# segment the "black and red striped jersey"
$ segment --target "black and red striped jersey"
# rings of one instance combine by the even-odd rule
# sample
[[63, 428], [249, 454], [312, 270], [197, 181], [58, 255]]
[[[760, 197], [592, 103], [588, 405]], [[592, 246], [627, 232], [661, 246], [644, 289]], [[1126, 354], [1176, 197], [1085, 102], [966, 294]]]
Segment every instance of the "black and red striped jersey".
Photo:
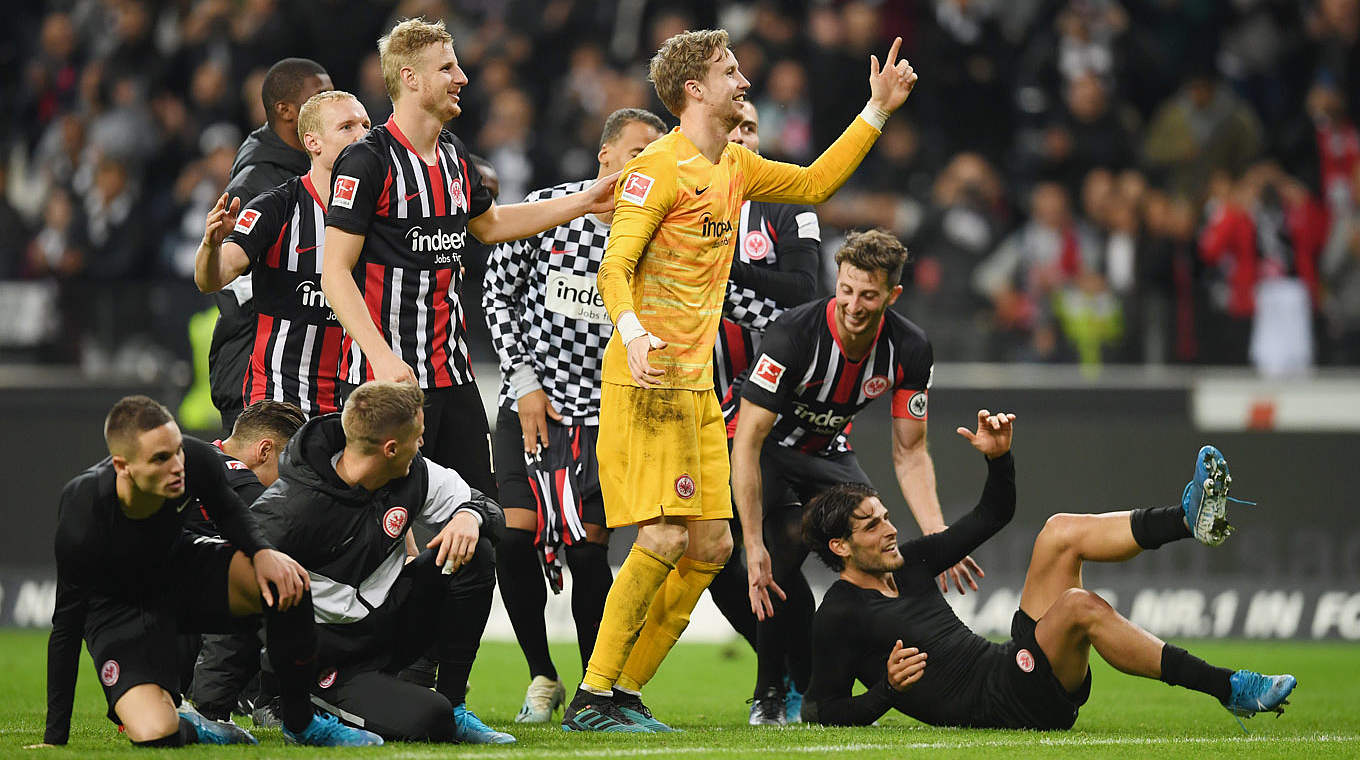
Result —
[[[489, 210], [493, 200], [461, 141], [445, 129], [436, 142], [437, 161], [427, 165], [391, 118], [339, 154], [334, 166], [332, 202], [327, 212], [326, 224], [366, 238], [353, 276], [373, 320], [397, 356], [412, 367], [422, 388], [445, 387], [470, 383], [474, 379], [466, 345], [461, 276], [462, 256], [468, 245], [468, 220]], [[356, 385], [374, 377], [357, 343], [346, 336], [341, 363], [341, 378]]]
[[734, 384], [751, 365], [762, 333], [785, 309], [807, 302], [817, 296], [817, 273], [820, 250], [820, 231], [817, 217], [811, 206], [745, 201], [741, 211], [735, 253], [724, 306], [724, 314], [714, 346], [714, 376], [715, 388], [729, 423], [735, 416], [738, 400]]
[[892, 390], [892, 415], [924, 421], [927, 417], [927, 395], [933, 372], [933, 350], [924, 330], [891, 309], [886, 310], [871, 350], [857, 361], [850, 361], [844, 353], [834, 324], [835, 298], [826, 298], [787, 310], [765, 331], [756, 361], [740, 391], [741, 398], [778, 414], [767, 440], [807, 453], [824, 455], [849, 450], [842, 433], [859, 409]]
[[246, 405], [264, 399], [294, 403], [309, 417], [338, 411], [337, 381], [344, 334], [321, 289], [326, 207], [308, 175], [292, 179], [256, 197], [241, 211], [227, 241], [237, 243], [250, 258], [256, 319], [253, 343], [243, 382], [243, 397]]

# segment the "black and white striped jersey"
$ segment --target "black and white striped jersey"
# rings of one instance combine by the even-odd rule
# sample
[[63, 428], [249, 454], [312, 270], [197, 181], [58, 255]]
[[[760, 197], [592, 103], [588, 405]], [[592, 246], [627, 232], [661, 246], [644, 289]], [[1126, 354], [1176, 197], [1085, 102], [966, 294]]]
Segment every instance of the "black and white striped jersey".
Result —
[[[448, 387], [474, 381], [465, 338], [465, 322], [461, 299], [462, 256], [469, 243], [468, 220], [486, 212], [493, 200], [461, 141], [445, 129], [436, 142], [438, 158], [434, 164], [426, 164], [391, 118], [342, 152], [334, 164], [332, 202], [327, 211], [326, 224], [366, 238], [353, 275], [372, 319], [397, 356], [412, 367], [422, 388]], [[340, 375], [351, 385], [371, 379], [373, 374], [356, 341], [345, 337]]]
[[806, 302], [816, 297], [817, 272], [820, 253], [820, 231], [817, 217], [811, 206], [747, 201], [742, 206], [735, 253], [724, 308], [724, 315], [714, 347], [714, 374], [715, 388], [729, 424], [736, 415], [739, 390], [733, 386], [751, 365], [762, 333], [783, 310]]
[[[593, 215], [586, 215], [527, 239], [495, 246], [488, 260], [483, 292], [483, 307], [503, 374], [498, 401], [503, 408], [517, 409], [516, 398], [540, 386], [569, 425], [598, 425], [601, 371], [605, 348], [614, 329], [596, 286], [596, 275], [608, 242], [609, 227]], [[565, 196], [589, 187], [593, 180], [562, 184], [530, 193], [525, 200], [529, 202]]]
[[267, 398], [296, 404], [309, 416], [333, 412], [340, 408], [336, 385], [344, 332], [321, 291], [321, 277], [324, 248], [325, 206], [307, 174], [290, 180], [253, 198], [239, 214], [235, 226], [224, 240], [238, 244], [250, 258], [255, 316], [254, 336], [243, 382], [244, 405]]
[[767, 440], [805, 453], [826, 455], [850, 450], [843, 434], [855, 414], [876, 398], [892, 390], [892, 416], [927, 420], [927, 396], [933, 372], [933, 350], [924, 330], [891, 309], [886, 310], [870, 351], [857, 361], [850, 361], [843, 351], [835, 325], [835, 298], [826, 298], [787, 310], [765, 332], [756, 361], [740, 391], [741, 398], [778, 414]]

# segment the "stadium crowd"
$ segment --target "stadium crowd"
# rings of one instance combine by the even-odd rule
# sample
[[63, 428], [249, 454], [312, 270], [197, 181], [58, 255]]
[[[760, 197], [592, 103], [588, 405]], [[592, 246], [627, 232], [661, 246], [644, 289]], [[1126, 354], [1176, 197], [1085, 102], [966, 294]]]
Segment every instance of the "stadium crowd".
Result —
[[[325, 65], [337, 87], [357, 93], [376, 125], [390, 113], [373, 41], [397, 19], [419, 15], [447, 20], [470, 81], [454, 131], [498, 170], [502, 201], [515, 202], [530, 190], [592, 175], [600, 124], [616, 108], [639, 105], [664, 113], [645, 77], [645, 62], [661, 41], [684, 28], [726, 27], [760, 113], [764, 155], [806, 164], [830, 143], [863, 102], [859, 82], [865, 55], [899, 34], [923, 82], [908, 113], [890, 122], [875, 155], [833, 200], [821, 206], [825, 253], [838, 247], [839, 231], [884, 226], [913, 251], [905, 296], [896, 307], [928, 330], [940, 360], [1246, 364], [1275, 369], [1360, 362], [1360, 136], [1352, 121], [1360, 96], [1360, 0], [928, 0], [662, 3], [639, 0], [379, 1], [55, 0], [14, 8], [0, 63], [18, 73], [0, 86], [10, 116], [0, 128], [0, 280], [55, 283], [53, 320], [19, 357], [99, 366], [122, 350], [188, 358], [187, 317], [209, 305], [190, 283], [204, 216], [225, 186], [235, 150], [248, 131], [265, 121], [259, 93], [267, 66], [285, 56], [308, 56]], [[4, 282], [5, 302], [18, 304], [14, 282]]]

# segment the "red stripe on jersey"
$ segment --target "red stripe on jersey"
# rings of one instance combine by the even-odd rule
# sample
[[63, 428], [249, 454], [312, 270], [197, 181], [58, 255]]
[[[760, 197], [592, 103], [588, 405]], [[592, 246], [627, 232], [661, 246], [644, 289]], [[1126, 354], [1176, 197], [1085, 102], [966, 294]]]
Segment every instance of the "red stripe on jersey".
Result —
[[453, 380], [448, 370], [449, 358], [450, 318], [450, 306], [448, 300], [448, 293], [452, 276], [452, 269], [435, 270], [435, 285], [432, 295], [434, 317], [432, 326], [433, 338], [431, 342], [430, 361], [435, 370], [435, 387], [447, 387], [453, 385]]
[[382, 190], [379, 196], [379, 199], [375, 209], [375, 214], [381, 217], [385, 217], [389, 216], [389, 212], [390, 194], [393, 182], [392, 177], [391, 168], [389, 165]]
[[[444, 182], [443, 174], [440, 163], [437, 159], [435, 163], [426, 165], [430, 194], [433, 200], [434, 215], [438, 217], [447, 215], [447, 203], [446, 199], [447, 187]], [[435, 151], [438, 152], [438, 146]]]
[[256, 335], [243, 386], [243, 394], [246, 405], [264, 398], [267, 391], [268, 371], [266, 367], [266, 357], [271, 336], [274, 331], [274, 318], [268, 314], [258, 313], [257, 318]]
[[268, 267], [277, 269], [280, 265], [280, 259], [284, 237], [289, 225], [286, 223], [281, 226], [279, 233], [278, 238], [266, 253], [266, 263]]
[[339, 374], [339, 363], [344, 333], [341, 327], [324, 327], [322, 334], [322, 345], [315, 372], [315, 397], [317, 414], [324, 414], [340, 410], [336, 390], [336, 385]]
[[778, 242], [778, 237], [775, 230], [767, 218], [763, 222], [767, 233], [771, 239], [772, 243], [777, 244]]
[[309, 172], [301, 177], [301, 182], [306, 190], [323, 212], [326, 210], [327, 205], [320, 196], [313, 183], [311, 173]]
[[859, 381], [864, 369], [864, 362], [851, 362], [847, 359], [840, 369], [840, 375], [831, 399], [833, 403], [840, 404], [849, 403], [854, 397], [859, 385]]
[[810, 434], [802, 443], [798, 445], [799, 450], [806, 453], [815, 453], [823, 450], [829, 444], [833, 437], [829, 435]]

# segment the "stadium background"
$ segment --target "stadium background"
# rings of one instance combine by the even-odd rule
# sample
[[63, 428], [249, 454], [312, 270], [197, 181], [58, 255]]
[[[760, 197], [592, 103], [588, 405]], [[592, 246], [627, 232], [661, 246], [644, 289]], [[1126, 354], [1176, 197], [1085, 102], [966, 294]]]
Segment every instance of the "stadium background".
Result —
[[[899, 33], [922, 82], [859, 173], [820, 213], [828, 257], [843, 230], [879, 225], [897, 232], [914, 252], [899, 307], [932, 335], [937, 355], [932, 444], [947, 518], [971, 506], [982, 470], [950, 431], [982, 406], [1020, 413], [1021, 513], [1014, 526], [977, 556], [989, 573], [982, 593], [960, 601], [965, 618], [994, 634], [1007, 626], [1035, 532], [1049, 513], [1175, 502], [1198, 444], [1215, 440], [1234, 464], [1236, 494], [1263, 503], [1234, 513], [1242, 532], [1218, 553], [1181, 545], [1117, 568], [1091, 569], [1088, 585], [1110, 591], [1119, 610], [1162, 635], [1360, 639], [1360, 540], [1348, 478], [1360, 417], [1360, 140], [1350, 118], [1360, 96], [1360, 4], [1353, 0], [1077, 0], [821, 2], [382, 2], [181, 0], [166, 2], [72, 0], [11, 8], [0, 53], [0, 104], [0, 398], [0, 451], [10, 473], [0, 514], [0, 625], [46, 626], [52, 601], [50, 541], [58, 489], [75, 471], [103, 455], [98, 424], [114, 398], [138, 390], [178, 404], [195, 377], [188, 321], [211, 304], [191, 284], [192, 254], [241, 138], [264, 120], [258, 90], [265, 67], [282, 56], [314, 57], [381, 122], [389, 112], [372, 43], [397, 18], [421, 14], [447, 20], [470, 81], [454, 131], [498, 168], [505, 203], [537, 187], [591, 175], [600, 123], [616, 107], [645, 105], [668, 119], [644, 78], [646, 56], [673, 31], [717, 24], [729, 29], [760, 114], [763, 153], [797, 162], [812, 159], [862, 106], [865, 58]], [[854, 443], [906, 531], [910, 520], [891, 480], [886, 410], [872, 409], [856, 422]], [[482, 394], [493, 404], [496, 366], [480, 315], [475, 256], [465, 296]], [[696, 639], [731, 635], [708, 607], [691, 630]]]

